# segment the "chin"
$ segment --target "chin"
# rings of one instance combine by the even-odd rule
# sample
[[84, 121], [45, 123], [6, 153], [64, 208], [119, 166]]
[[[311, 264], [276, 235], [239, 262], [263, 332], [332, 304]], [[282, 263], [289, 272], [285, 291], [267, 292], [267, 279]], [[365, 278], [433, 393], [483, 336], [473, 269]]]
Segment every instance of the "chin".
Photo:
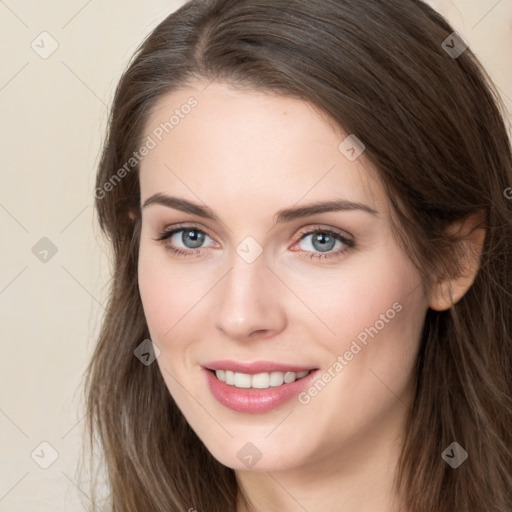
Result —
[[225, 466], [235, 470], [246, 471], [279, 471], [291, 469], [302, 464], [302, 460], [299, 460], [298, 455], [302, 456], [303, 450], [299, 450], [293, 449], [289, 446], [285, 446], [281, 443], [277, 443], [254, 436], [251, 442], [251, 436], [247, 436], [243, 439], [240, 437], [228, 440], [222, 444], [214, 441], [210, 444], [204, 444], [215, 459]]

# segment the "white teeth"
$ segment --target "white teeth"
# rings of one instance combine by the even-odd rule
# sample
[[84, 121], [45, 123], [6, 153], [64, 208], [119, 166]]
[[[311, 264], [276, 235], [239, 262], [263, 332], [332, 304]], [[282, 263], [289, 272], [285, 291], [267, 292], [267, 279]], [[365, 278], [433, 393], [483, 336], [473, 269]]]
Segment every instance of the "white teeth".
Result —
[[215, 373], [218, 379], [221, 381], [238, 388], [246, 388], [266, 389], [270, 387], [282, 386], [285, 383], [291, 383], [308, 375], [310, 371], [294, 372], [274, 372], [254, 374], [254, 375], [224, 370], [216, 370]]
[[251, 386], [251, 376], [252, 375], [235, 372], [234, 377], [234, 386], [240, 388], [250, 388]]
[[270, 375], [267, 373], [259, 373], [261, 374], [256, 374], [252, 376], [251, 380], [251, 384], [253, 388], [264, 389], [268, 388], [270, 385]]
[[296, 373], [294, 372], [286, 372], [284, 376], [284, 382], [287, 383], [291, 383], [295, 381], [296, 379]]
[[284, 373], [282, 372], [271, 372], [270, 375], [270, 386], [274, 386], [273, 387], [282, 385], [284, 382]]

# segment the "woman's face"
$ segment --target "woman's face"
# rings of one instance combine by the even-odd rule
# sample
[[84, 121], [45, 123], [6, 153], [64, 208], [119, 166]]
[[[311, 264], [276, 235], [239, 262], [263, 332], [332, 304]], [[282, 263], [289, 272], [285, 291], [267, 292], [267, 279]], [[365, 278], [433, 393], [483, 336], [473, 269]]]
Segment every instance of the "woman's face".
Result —
[[[152, 200], [143, 209], [138, 276], [141, 297], [151, 337], [160, 352], [156, 361], [171, 394], [191, 426], [215, 458], [230, 468], [272, 471], [317, 465], [328, 469], [329, 461], [360, 460], [363, 446], [390, 446], [396, 440], [412, 397], [415, 362], [428, 301], [421, 288], [419, 273], [392, 236], [389, 203], [382, 187], [357, 143], [336, 131], [319, 113], [303, 101], [253, 92], [241, 92], [216, 82], [208, 85], [200, 83], [162, 98], [146, 126], [146, 148], [140, 174], [142, 206], [155, 195], [175, 197], [175, 202]], [[162, 232], [177, 230], [164, 241], [157, 241]], [[218, 378], [211, 368], [220, 370]]]

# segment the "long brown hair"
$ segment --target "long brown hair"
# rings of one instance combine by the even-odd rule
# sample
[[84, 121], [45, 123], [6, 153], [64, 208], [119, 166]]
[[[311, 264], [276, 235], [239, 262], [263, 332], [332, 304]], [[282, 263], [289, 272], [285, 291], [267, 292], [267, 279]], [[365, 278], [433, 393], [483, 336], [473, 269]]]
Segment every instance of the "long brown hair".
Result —
[[[417, 385], [413, 407], [408, 413], [404, 444], [395, 481], [409, 512], [512, 511], [512, 202], [504, 192], [512, 186], [512, 152], [503, 117], [505, 110], [493, 83], [469, 47], [465, 48], [445, 19], [421, 0], [192, 0], [166, 18], [141, 44], [117, 86], [97, 176], [95, 195], [99, 223], [113, 250], [113, 272], [108, 305], [95, 351], [86, 372], [85, 394], [91, 469], [95, 444], [99, 442], [109, 497], [101, 504], [94, 481], [90, 497], [103, 512], [181, 512], [194, 509], [200, 512], [234, 512], [239, 491], [234, 471], [215, 460], [185, 420], [168, 391], [157, 365], [144, 366], [134, 355], [135, 348], [149, 336], [137, 284], [138, 251], [141, 222], [138, 164], [125, 165], [144, 141], [145, 122], [160, 97], [199, 79], [220, 81], [303, 100], [313, 105], [347, 133], [356, 134], [366, 147], [365, 156], [377, 170], [392, 204], [396, 233], [429, 289], [440, 268], [456, 276], [458, 239], [447, 235], [448, 226], [479, 212], [487, 232], [476, 279], [465, 295], [446, 311], [427, 311], [417, 366]], [[442, 459], [441, 454], [455, 440], [467, 451], [468, 459], [455, 470]]]

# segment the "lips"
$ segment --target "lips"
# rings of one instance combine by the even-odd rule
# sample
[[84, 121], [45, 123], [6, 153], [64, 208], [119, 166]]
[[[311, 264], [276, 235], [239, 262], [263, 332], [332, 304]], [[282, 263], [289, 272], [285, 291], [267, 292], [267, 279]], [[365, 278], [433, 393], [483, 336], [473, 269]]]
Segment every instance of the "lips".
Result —
[[[261, 361], [249, 363], [230, 361], [226, 360], [206, 363], [203, 367], [207, 387], [215, 399], [222, 405], [234, 411], [242, 413], [257, 414], [268, 412], [285, 404], [295, 397], [308, 386], [309, 386], [319, 373], [319, 369], [306, 366], [265, 361]], [[240, 374], [245, 374], [246, 378], [253, 375], [259, 378], [265, 373], [296, 373], [307, 372], [307, 375], [290, 383], [284, 382], [280, 385], [263, 389], [243, 389], [227, 383], [216, 376], [216, 372], [222, 372]]]

